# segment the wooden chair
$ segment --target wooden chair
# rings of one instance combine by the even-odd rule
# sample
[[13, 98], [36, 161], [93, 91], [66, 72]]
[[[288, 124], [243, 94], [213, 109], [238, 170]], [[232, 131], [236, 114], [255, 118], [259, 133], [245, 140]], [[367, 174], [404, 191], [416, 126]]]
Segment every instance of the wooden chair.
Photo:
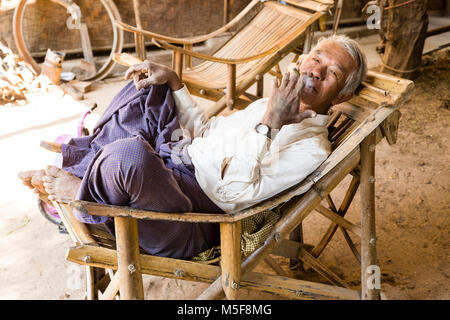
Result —
[[[67, 260], [87, 266], [88, 298], [112, 299], [120, 290], [120, 297], [124, 299], [143, 298], [142, 273], [178, 279], [211, 283], [210, 287], [198, 298], [203, 299], [221, 298], [225, 295], [229, 299], [236, 299], [239, 288], [259, 290], [298, 299], [379, 299], [379, 289], [368, 287], [366, 278], [372, 274], [365, 272], [369, 266], [377, 265], [376, 248], [374, 187], [375, 149], [377, 143], [385, 136], [389, 144], [395, 143], [400, 115], [398, 108], [407, 98], [413, 89], [413, 82], [385, 74], [369, 71], [367, 79], [349, 102], [334, 106], [328, 125], [333, 151], [324, 163], [305, 180], [267, 200], [235, 214], [168, 213], [147, 211], [74, 200], [69, 204], [53, 202], [75, 244], [67, 253]], [[153, 256], [141, 251], [138, 244], [137, 219], [141, 219], [219, 223], [221, 236], [221, 262], [220, 266], [191, 261]], [[318, 259], [338, 228], [343, 232], [347, 242], [362, 268], [361, 290], [354, 290]], [[282, 216], [263, 245], [242, 261], [240, 252], [241, 220], [270, 208], [280, 208]], [[322, 275], [331, 284], [326, 284], [289, 278], [268, 254], [276, 255], [299, 260]], [[318, 244], [311, 251], [301, 240], [301, 223], [313, 210], [332, 221]], [[76, 220], [72, 213], [73, 207], [96, 216], [108, 216], [114, 218], [116, 238], [112, 238], [101, 226], [84, 224]], [[361, 198], [361, 224], [359, 225], [344, 218], [359, 186]], [[329, 194], [348, 175], [353, 176], [339, 208]], [[279, 275], [257, 273], [251, 270], [262, 261], [266, 261]], [[349, 235], [348, 231], [361, 237], [360, 254]], [[322, 204], [323, 199], [328, 206]]]
[[[172, 67], [182, 79], [192, 94], [217, 102], [207, 112], [208, 117], [220, 113], [226, 106], [231, 109], [235, 108], [245, 108], [248, 104], [261, 97], [263, 93], [263, 77], [265, 73], [269, 72], [281, 78], [281, 72], [278, 64], [285, 55], [295, 50], [299, 51], [298, 47], [304, 43], [304, 51], [309, 51], [312, 35], [312, 29], [315, 23], [321, 21], [321, 29], [324, 30], [324, 21], [325, 15], [334, 4], [334, 0], [286, 0], [284, 4], [274, 1], [268, 1], [252, 0], [247, 7], [228, 23], [219, 29], [207, 35], [184, 39], [166, 36], [131, 26], [119, 21], [115, 22], [117, 26], [127, 31], [135, 33], [136, 39], [144, 36], [152, 38], [152, 42], [158, 46], [173, 51]], [[243, 25], [241, 29], [234, 33], [228, 41], [212, 55], [203, 54], [193, 51], [193, 46], [223, 33], [228, 32], [238, 24]], [[126, 55], [117, 55], [115, 61], [128, 66]], [[245, 92], [253, 83], [257, 83], [256, 95]], [[192, 66], [192, 57], [205, 61], [196, 66]], [[140, 41], [138, 57], [142, 58], [142, 39]], [[257, 14], [251, 17], [256, 10]], [[242, 23], [250, 18], [248, 22]]]

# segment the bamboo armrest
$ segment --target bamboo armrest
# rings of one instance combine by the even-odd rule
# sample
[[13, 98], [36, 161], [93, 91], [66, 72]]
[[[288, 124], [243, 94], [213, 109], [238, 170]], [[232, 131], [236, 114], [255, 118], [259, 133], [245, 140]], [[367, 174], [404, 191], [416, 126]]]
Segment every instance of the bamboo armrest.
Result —
[[178, 52], [204, 60], [221, 63], [228, 64], [238, 64], [260, 59], [270, 54], [278, 52], [282, 47], [278, 44], [274, 46], [270, 49], [256, 55], [251, 56], [243, 58], [229, 59], [221, 58], [200, 53], [196, 52], [183, 48], [178, 47], [170, 44], [164, 41], [159, 41], [155, 39], [152, 39], [152, 42], [159, 47], [170, 50]]
[[224, 26], [210, 33], [205, 35], [188, 38], [179, 38], [167, 36], [137, 28], [119, 21], [115, 21], [116, 26], [126, 31], [140, 34], [151, 38], [155, 38], [173, 43], [190, 45], [198, 43], [203, 42], [218, 35], [227, 31], [235, 25], [254, 7], [261, 1], [259, 0], [253, 0], [234, 18]]
[[60, 153], [62, 152], [62, 148], [61, 144], [52, 142], [46, 142], [48, 141], [41, 140], [40, 143], [40, 147], [41, 147], [45, 149], [53, 152]]
[[176, 213], [160, 212], [136, 209], [128, 207], [108, 205], [79, 200], [69, 202], [70, 207], [84, 213], [97, 216], [120, 217], [127, 217], [139, 219], [177, 221], [205, 223], [210, 222], [220, 223], [225, 222], [235, 222], [241, 219], [231, 214], [226, 214], [196, 213], [188, 212]]

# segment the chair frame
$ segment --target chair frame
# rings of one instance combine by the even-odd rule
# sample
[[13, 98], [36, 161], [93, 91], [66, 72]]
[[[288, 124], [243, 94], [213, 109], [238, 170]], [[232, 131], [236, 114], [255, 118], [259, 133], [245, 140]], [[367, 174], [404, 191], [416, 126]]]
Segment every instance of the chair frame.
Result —
[[[328, 125], [334, 150], [323, 164], [302, 182], [258, 204], [234, 214], [170, 213], [141, 210], [82, 201], [73, 201], [69, 203], [53, 202], [75, 245], [68, 249], [66, 260], [87, 266], [88, 298], [114, 299], [119, 291], [121, 299], [140, 299], [144, 297], [142, 273], [178, 279], [211, 283], [198, 299], [236, 298], [240, 287], [269, 292], [297, 299], [380, 299], [380, 289], [368, 286], [368, 267], [377, 265], [375, 221], [375, 150], [377, 143], [385, 137], [390, 144], [395, 144], [400, 114], [398, 107], [407, 100], [415, 85], [411, 81], [369, 70], [367, 78], [350, 101], [333, 107], [334, 112], [331, 116]], [[211, 222], [220, 223], [221, 253], [221, 267], [198, 262], [152, 256], [141, 251], [138, 244], [137, 219], [184, 221], [199, 223]], [[361, 266], [361, 291], [352, 289], [318, 259], [338, 228], [343, 232], [346, 241]], [[279, 206], [282, 216], [263, 245], [242, 261], [240, 248], [241, 226], [242, 219]], [[312, 250], [301, 240], [301, 223], [313, 210], [332, 221], [329, 228], [318, 244]], [[300, 261], [323, 276], [331, 285], [286, 277], [285, 273], [268, 254], [276, 255]], [[112, 239], [105, 231], [95, 231], [96, 225], [84, 224], [75, 219], [72, 212], [74, 208], [90, 215], [114, 217], [116, 238]], [[360, 226], [343, 218], [360, 186], [361, 222]], [[329, 193], [349, 175], [353, 176], [339, 209], [333, 201]], [[264, 274], [252, 271], [259, 262], [266, 262], [278, 275]], [[361, 237], [361, 254], [357, 249], [350, 237], [348, 231]], [[327, 201], [329, 208], [322, 205], [322, 199]]]

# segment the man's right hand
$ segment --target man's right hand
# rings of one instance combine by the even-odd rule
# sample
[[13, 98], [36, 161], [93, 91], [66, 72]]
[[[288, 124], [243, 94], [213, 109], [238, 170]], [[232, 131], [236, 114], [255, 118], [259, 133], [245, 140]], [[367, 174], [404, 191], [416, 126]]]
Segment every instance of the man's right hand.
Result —
[[142, 63], [131, 66], [126, 72], [125, 75], [125, 80], [129, 80], [132, 76], [137, 90], [139, 90], [143, 88], [147, 88], [152, 85], [161, 85], [167, 83], [172, 91], [176, 91], [182, 88], [183, 84], [175, 72], [171, 69], [165, 66], [153, 62], [146, 60]]
[[315, 117], [317, 113], [312, 110], [301, 111], [300, 106], [301, 92], [304, 84], [301, 78], [294, 74], [291, 77], [288, 71], [284, 74], [280, 86], [278, 83], [278, 79], [274, 77], [273, 91], [268, 103], [267, 109], [261, 123], [268, 125], [272, 129], [280, 129], [283, 125], [300, 122], [307, 118]]

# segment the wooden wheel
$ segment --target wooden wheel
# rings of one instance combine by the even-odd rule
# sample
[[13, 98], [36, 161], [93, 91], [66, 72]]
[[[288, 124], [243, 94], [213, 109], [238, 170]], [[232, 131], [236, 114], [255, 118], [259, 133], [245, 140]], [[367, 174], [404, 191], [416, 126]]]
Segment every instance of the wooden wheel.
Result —
[[[107, 13], [112, 26], [113, 34], [113, 40], [111, 52], [105, 63], [97, 70], [82, 80], [92, 80], [90, 81], [100, 80], [106, 77], [113, 67], [115, 62], [113, 60], [114, 55], [121, 52], [123, 44], [123, 30], [115, 26], [115, 21], [121, 21], [120, 14], [116, 6], [112, 0], [100, 0], [100, 2]], [[26, 45], [23, 32], [23, 21], [25, 8], [27, 4], [28, 0], [21, 0], [18, 4], [14, 12], [13, 19], [13, 32], [14, 40], [20, 54], [26, 62], [30, 64], [36, 73], [36, 74], [40, 74], [40, 67], [31, 55]], [[87, 26], [85, 23], [81, 23], [80, 34], [83, 50], [84, 59], [89, 62], [93, 63], [93, 55], [87, 30]], [[70, 12], [69, 8], [78, 7], [72, 0], [50, 0], [53, 2], [65, 7]]]

